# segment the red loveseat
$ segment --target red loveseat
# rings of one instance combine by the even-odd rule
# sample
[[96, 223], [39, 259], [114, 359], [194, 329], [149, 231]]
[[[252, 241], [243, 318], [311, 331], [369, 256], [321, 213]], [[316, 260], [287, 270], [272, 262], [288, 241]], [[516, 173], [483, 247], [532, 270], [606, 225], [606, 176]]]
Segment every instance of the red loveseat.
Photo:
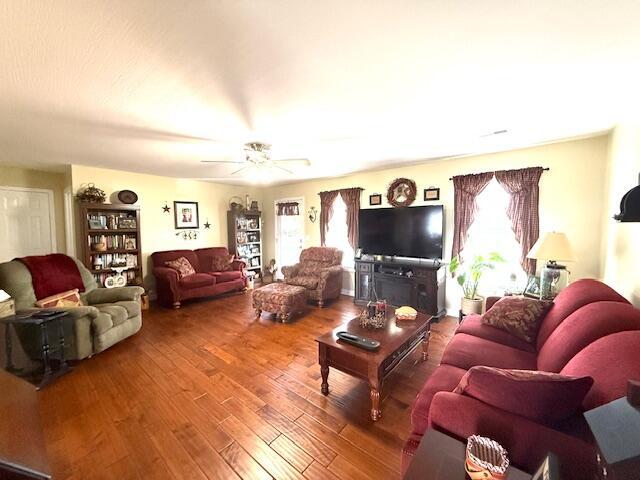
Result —
[[[229, 253], [226, 247], [213, 247], [193, 250], [177, 250], [154, 252], [151, 256], [154, 267], [153, 271], [156, 281], [156, 288], [158, 300], [162, 305], [175, 308], [179, 308], [184, 300], [218, 295], [233, 291], [244, 290], [247, 285], [247, 279], [245, 271], [245, 262], [238, 260], [234, 260], [231, 266], [232, 270], [220, 272], [211, 271], [212, 257], [217, 256], [228, 255]], [[196, 273], [180, 279], [177, 271], [165, 266], [166, 262], [175, 260], [184, 256], [192, 265]]]
[[[542, 322], [535, 344], [529, 344], [500, 329], [482, 324], [480, 315], [467, 316], [444, 351], [441, 364], [428, 379], [412, 407], [412, 432], [403, 449], [403, 472], [407, 468], [424, 432], [430, 427], [462, 440], [473, 434], [480, 434], [495, 439], [507, 449], [512, 464], [532, 473], [549, 451], [559, 456], [563, 479], [592, 479], [596, 455], [594, 441], [581, 411], [560, 422], [538, 423], [523, 416], [505, 411], [466, 395], [453, 392], [469, 368], [480, 365], [509, 369], [539, 370], [574, 376], [591, 376], [594, 382], [581, 407], [586, 411], [624, 396], [628, 379], [640, 379], [640, 311], [608, 286], [595, 280], [583, 279], [573, 283], [557, 296], [551, 309]], [[527, 412], [528, 405], [523, 401], [522, 412]]]

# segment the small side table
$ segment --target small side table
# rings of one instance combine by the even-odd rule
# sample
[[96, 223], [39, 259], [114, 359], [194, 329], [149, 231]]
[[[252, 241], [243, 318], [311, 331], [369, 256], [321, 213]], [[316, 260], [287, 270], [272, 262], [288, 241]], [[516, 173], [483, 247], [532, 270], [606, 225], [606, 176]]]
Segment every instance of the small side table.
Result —
[[[429, 428], [423, 437], [415, 453], [412, 461], [405, 475], [403, 480], [463, 480], [468, 479], [465, 470], [466, 445], [461, 442], [438, 431]], [[532, 476], [511, 466], [507, 472], [507, 480], [531, 480]]]
[[[9, 372], [21, 377], [20, 370], [13, 365], [13, 351], [11, 327], [30, 326], [39, 330], [41, 341], [40, 347], [42, 354], [43, 370], [41, 379], [33, 382], [39, 390], [71, 369], [66, 361], [64, 352], [65, 348], [64, 320], [70, 316], [68, 312], [47, 310], [21, 313], [0, 319], [0, 323], [5, 325], [5, 350], [6, 362], [5, 369]], [[58, 352], [58, 368], [52, 369], [52, 354]], [[57, 341], [52, 345], [50, 341], [50, 331], [54, 336], [57, 332]]]

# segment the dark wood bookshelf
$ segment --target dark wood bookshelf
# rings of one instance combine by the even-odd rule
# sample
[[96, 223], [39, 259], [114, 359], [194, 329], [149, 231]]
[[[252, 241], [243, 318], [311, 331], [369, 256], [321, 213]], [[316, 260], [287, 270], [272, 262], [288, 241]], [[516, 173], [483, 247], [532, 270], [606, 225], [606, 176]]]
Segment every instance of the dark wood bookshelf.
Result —
[[[132, 205], [106, 204], [78, 202], [78, 233], [79, 257], [85, 266], [91, 271], [99, 286], [103, 286], [105, 278], [116, 273], [114, 268], [127, 268], [123, 273], [127, 279], [127, 285], [139, 285], [142, 280], [142, 268], [140, 224], [140, 210], [138, 206]], [[116, 227], [122, 218], [130, 222], [135, 220], [135, 228], [108, 228], [111, 216]], [[107, 243], [114, 243], [115, 247], [104, 250], [95, 249], [95, 245], [102, 236]], [[110, 263], [115, 257], [129, 260], [128, 265], [117, 266], [111, 267]], [[91, 228], [90, 220], [101, 221], [105, 228]], [[94, 268], [96, 258], [100, 258], [104, 264], [101, 268]], [[126, 242], [135, 242], [135, 248], [125, 248]]]
[[[238, 258], [242, 259], [246, 262], [248, 270], [254, 271], [260, 276], [263, 266], [262, 224], [261, 211], [244, 210], [240, 212], [231, 210], [227, 214], [228, 238], [228, 244], [229, 252], [234, 254]], [[254, 225], [249, 226], [250, 222]]]

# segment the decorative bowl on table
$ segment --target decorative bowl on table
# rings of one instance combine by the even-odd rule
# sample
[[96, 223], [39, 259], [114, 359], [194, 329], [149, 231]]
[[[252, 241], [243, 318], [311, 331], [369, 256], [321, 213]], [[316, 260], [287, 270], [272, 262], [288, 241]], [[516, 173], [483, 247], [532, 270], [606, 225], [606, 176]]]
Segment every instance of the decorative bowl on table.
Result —
[[415, 320], [417, 316], [417, 312], [414, 308], [407, 306], [402, 306], [395, 310], [395, 316], [397, 320], [408, 321]]
[[472, 480], [505, 480], [509, 463], [506, 450], [497, 442], [488, 438], [477, 435], [473, 435], [468, 438], [466, 452], [465, 470]]

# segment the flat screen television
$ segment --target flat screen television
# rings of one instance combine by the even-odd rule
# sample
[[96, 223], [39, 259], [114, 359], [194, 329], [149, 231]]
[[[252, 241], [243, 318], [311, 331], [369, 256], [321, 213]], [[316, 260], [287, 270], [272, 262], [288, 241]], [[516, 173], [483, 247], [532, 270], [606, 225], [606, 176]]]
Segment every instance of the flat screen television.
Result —
[[398, 208], [360, 209], [359, 214], [359, 247], [367, 254], [435, 259], [442, 259], [443, 253], [443, 240], [444, 218], [442, 205], [434, 205], [432, 206], [425, 206]]

